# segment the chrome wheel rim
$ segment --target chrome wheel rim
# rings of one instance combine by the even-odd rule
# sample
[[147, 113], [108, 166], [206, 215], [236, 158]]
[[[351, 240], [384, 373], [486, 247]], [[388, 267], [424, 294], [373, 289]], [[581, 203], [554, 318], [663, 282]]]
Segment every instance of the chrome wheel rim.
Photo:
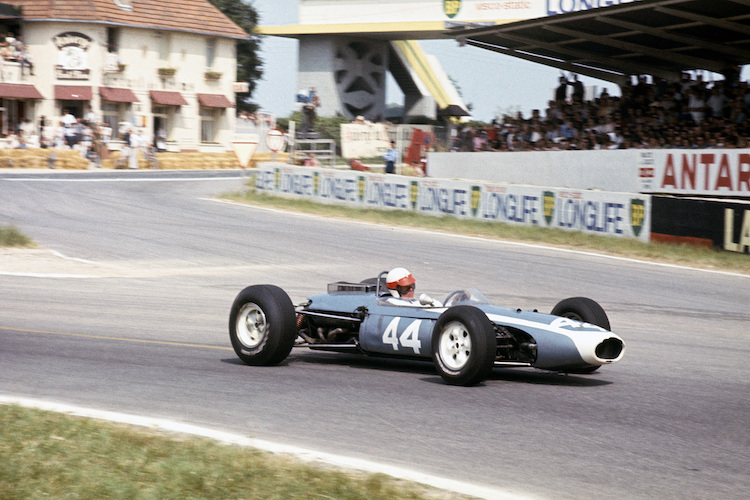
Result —
[[266, 317], [263, 311], [257, 304], [251, 303], [247, 303], [242, 306], [238, 315], [236, 325], [237, 337], [245, 348], [252, 349], [260, 345], [266, 336], [268, 325]]
[[469, 360], [472, 346], [470, 334], [464, 325], [461, 322], [455, 321], [446, 325], [442, 330], [440, 334], [439, 345], [439, 351], [440, 357], [446, 367], [452, 370], [457, 371], [463, 368]]

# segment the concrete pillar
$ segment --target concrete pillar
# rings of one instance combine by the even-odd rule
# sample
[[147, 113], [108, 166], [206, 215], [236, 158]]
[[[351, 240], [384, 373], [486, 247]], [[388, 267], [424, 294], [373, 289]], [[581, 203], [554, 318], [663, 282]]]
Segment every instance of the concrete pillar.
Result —
[[299, 47], [299, 60], [298, 85], [299, 89], [315, 88], [320, 100], [319, 116], [332, 116], [341, 115], [351, 119], [360, 116], [372, 121], [382, 121], [385, 115], [386, 75], [388, 66], [389, 42], [384, 41], [334, 36], [301, 36]]

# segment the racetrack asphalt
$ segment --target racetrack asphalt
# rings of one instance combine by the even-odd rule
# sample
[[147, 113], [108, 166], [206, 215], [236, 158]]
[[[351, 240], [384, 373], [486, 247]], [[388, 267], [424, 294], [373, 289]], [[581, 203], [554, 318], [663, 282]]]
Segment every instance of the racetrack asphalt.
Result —
[[[164, 420], [387, 466], [517, 495], [544, 498], [579, 498], [581, 490], [601, 498], [743, 498], [750, 487], [748, 427], [748, 335], [750, 292], [746, 276], [716, 273], [552, 249], [317, 218], [216, 202], [211, 196], [240, 186], [242, 178], [204, 179], [193, 173], [182, 179], [128, 182], [114, 180], [0, 179], [0, 222], [11, 222], [42, 245], [32, 259], [46, 259], [51, 267], [10, 268], [0, 252], [0, 279], [5, 306], [0, 313], [1, 362], [0, 393], [10, 397]], [[297, 301], [325, 289], [326, 282], [367, 278], [398, 263], [416, 273], [420, 289], [436, 296], [461, 286], [476, 286], [498, 304], [548, 310], [562, 297], [584, 295], [601, 301], [628, 348], [625, 359], [586, 378], [517, 369], [497, 369], [483, 385], [469, 389], [445, 386], [429, 363], [399, 362], [296, 350], [279, 368], [259, 369], [239, 364], [229, 345], [226, 327], [229, 304], [240, 289], [252, 283], [278, 283]]]

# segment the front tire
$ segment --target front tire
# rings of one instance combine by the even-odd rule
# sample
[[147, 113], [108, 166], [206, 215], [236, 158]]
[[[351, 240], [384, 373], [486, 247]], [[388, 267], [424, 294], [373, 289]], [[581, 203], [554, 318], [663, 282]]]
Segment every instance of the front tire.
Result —
[[232, 345], [239, 358], [246, 364], [257, 366], [278, 364], [288, 356], [297, 337], [295, 309], [289, 297], [280, 287], [272, 285], [254, 285], [246, 288], [239, 293], [232, 306], [229, 319], [229, 332]]
[[438, 319], [433, 330], [431, 342], [433, 362], [438, 372], [445, 382], [452, 385], [473, 386], [484, 380], [493, 368], [497, 349], [497, 341], [492, 323], [484, 312], [472, 306], [455, 306], [444, 312]]
[[593, 324], [606, 329], [610, 331], [610, 323], [604, 309], [595, 301], [591, 299], [583, 297], [574, 297], [560, 301], [553, 309], [551, 314], [571, 319], [582, 322]]
[[[560, 301], [553, 309], [551, 314], [582, 322], [588, 323], [610, 330], [610, 323], [604, 309], [595, 301], [591, 299], [583, 297], [574, 297]], [[598, 370], [599, 366], [588, 366], [577, 370], [570, 373], [588, 374]]]

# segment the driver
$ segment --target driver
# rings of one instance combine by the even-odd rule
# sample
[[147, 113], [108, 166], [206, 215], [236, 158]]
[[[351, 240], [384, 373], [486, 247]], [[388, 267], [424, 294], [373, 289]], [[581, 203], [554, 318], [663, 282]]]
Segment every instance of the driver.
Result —
[[386, 277], [386, 284], [392, 296], [396, 298], [410, 299], [414, 299], [414, 295], [416, 280], [412, 274], [407, 269], [400, 267], [398, 267], [391, 270]]
[[386, 279], [386, 285], [392, 296], [387, 299], [387, 302], [394, 305], [418, 307], [442, 307], [441, 303], [424, 294], [419, 297], [419, 299], [415, 298], [415, 290], [416, 280], [412, 274], [406, 269], [401, 267], [397, 267], [388, 272]]

